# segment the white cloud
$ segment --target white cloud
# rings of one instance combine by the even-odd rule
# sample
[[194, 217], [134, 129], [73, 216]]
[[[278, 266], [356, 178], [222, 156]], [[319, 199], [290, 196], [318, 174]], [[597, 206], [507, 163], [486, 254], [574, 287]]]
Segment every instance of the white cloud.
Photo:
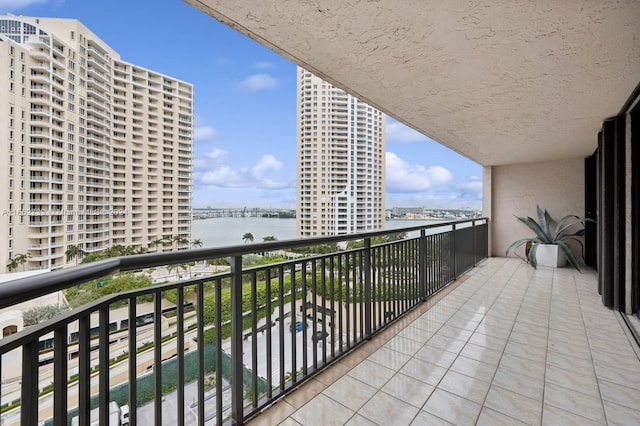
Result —
[[482, 180], [478, 177], [472, 176], [468, 178], [468, 180], [460, 183], [456, 186], [461, 198], [482, 200], [482, 187], [483, 189]]
[[253, 65], [254, 68], [261, 69], [270, 69], [274, 67], [274, 64], [270, 62], [266, 61], [256, 61]]
[[221, 165], [225, 165], [226, 160], [228, 156], [228, 152], [222, 149], [215, 148], [203, 153], [195, 153], [193, 164], [194, 172], [194, 180], [201, 176], [209, 170]]
[[254, 74], [242, 80], [238, 83], [238, 87], [242, 90], [250, 92], [254, 92], [266, 89], [270, 89], [274, 88], [279, 84], [278, 80], [268, 74], [258, 73], [259, 74]]
[[427, 168], [421, 165], [407, 163], [392, 152], [386, 152], [386, 187], [388, 192], [393, 192], [408, 193], [425, 191], [435, 186], [448, 183], [453, 177], [451, 172], [446, 168], [439, 166], [434, 166]]
[[199, 180], [206, 185], [211, 185], [223, 187], [244, 187], [241, 177], [238, 173], [227, 166], [223, 166], [203, 173], [199, 178]]
[[228, 154], [225, 150], [215, 149], [205, 154], [205, 158], [201, 158], [194, 165], [196, 169], [194, 176], [196, 186], [203, 187], [255, 189], [284, 189], [295, 188], [295, 182], [287, 178], [284, 172], [279, 174], [279, 170], [283, 167], [283, 163], [271, 154], [263, 155], [253, 166], [234, 169], [228, 165]]
[[257, 178], [261, 178], [265, 172], [272, 170], [277, 170], [282, 167], [282, 163], [271, 154], [262, 156], [260, 160], [251, 168], [252, 174]]
[[429, 140], [429, 138], [416, 131], [392, 118], [387, 117], [386, 126], [386, 134], [387, 140], [391, 141], [402, 142], [423, 142]]
[[214, 128], [210, 126], [206, 125], [202, 125], [194, 128], [194, 140], [196, 141], [209, 140], [214, 138], [218, 135], [218, 131]]
[[17, 10], [25, 7], [37, 4], [44, 4], [48, 2], [48, 0], [0, 0], [0, 12]]
[[215, 160], [224, 160], [228, 154], [227, 151], [218, 148], [214, 148], [206, 153], [205, 156], [210, 159]]

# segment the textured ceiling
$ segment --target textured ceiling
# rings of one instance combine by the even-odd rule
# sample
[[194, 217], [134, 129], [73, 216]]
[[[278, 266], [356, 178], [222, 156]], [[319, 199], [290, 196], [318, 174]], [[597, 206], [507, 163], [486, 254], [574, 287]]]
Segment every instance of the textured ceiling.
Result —
[[604, 119], [617, 114], [640, 81], [640, 1], [626, 0], [561, 1], [355, 0], [185, 0], [190, 4], [379, 108], [395, 118], [482, 165], [525, 163], [588, 156], [595, 150], [597, 134]]

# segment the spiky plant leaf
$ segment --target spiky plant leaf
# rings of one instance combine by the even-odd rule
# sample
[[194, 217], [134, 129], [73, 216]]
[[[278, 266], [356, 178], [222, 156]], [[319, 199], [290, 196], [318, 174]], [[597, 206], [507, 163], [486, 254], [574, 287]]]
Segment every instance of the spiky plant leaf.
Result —
[[546, 209], [542, 209], [539, 205], [536, 206], [539, 225], [547, 239], [551, 239], [551, 236], [549, 226], [551, 219], [549, 214]]
[[544, 230], [535, 220], [530, 217], [518, 217], [517, 219], [524, 224], [531, 230], [536, 234], [537, 238], [541, 241], [548, 241], [549, 239], [547, 234], [545, 234]]
[[537, 268], [537, 262], [536, 255], [537, 249], [539, 244], [533, 244], [528, 254], [528, 258], [529, 262], [533, 267], [534, 269]]
[[559, 240], [557, 243], [558, 247], [561, 249], [565, 256], [567, 260], [576, 270], [580, 271], [580, 268], [577, 260], [575, 256], [568, 245], [563, 241]]

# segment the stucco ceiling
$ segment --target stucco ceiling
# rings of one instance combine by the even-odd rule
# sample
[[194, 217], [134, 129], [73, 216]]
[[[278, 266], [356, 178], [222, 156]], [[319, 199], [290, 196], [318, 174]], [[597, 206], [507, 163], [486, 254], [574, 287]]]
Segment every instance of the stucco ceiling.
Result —
[[393, 117], [482, 165], [525, 163], [589, 156], [595, 150], [598, 131], [604, 119], [617, 114], [640, 81], [640, 2], [636, 0], [531, 1], [338, 0], [184, 0], [216, 19], [234, 28], [384, 111]]

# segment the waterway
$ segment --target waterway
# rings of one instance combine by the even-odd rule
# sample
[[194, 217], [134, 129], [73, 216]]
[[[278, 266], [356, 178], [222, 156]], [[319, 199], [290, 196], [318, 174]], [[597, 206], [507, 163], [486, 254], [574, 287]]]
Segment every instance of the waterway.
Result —
[[[247, 233], [252, 233], [255, 242], [262, 241], [264, 237], [272, 236], [279, 240], [296, 239], [295, 219], [285, 219], [254, 217], [221, 217], [196, 220], [192, 221], [192, 239], [200, 239], [205, 247], [216, 247], [243, 244], [243, 236]], [[384, 224], [388, 230], [441, 222], [436, 220], [389, 220]]]

